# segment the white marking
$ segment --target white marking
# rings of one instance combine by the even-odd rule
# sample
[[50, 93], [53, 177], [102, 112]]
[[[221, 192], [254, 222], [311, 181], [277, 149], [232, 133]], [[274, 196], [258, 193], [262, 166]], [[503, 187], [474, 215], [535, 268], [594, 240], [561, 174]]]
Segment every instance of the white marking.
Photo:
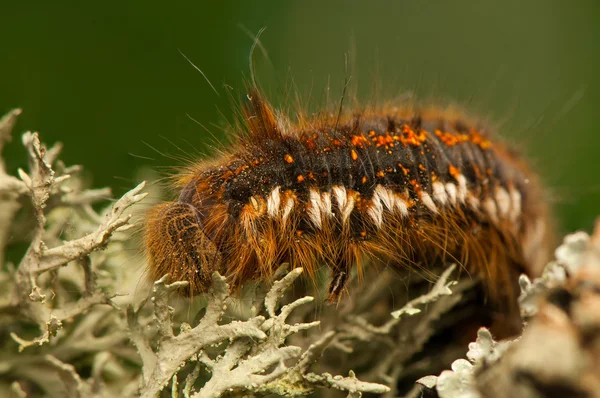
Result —
[[499, 212], [500, 217], [505, 218], [509, 213], [511, 205], [511, 200], [509, 195], [507, 191], [502, 187], [497, 187], [495, 195], [496, 202]]
[[392, 191], [383, 187], [382, 185], [377, 185], [374, 191], [373, 200], [377, 197], [388, 210], [393, 211], [394, 209], [394, 196]]
[[432, 183], [432, 195], [435, 200], [442, 205], [445, 205], [448, 201], [448, 197], [444, 186], [441, 182], [437, 181]]
[[510, 213], [509, 218], [512, 221], [517, 221], [521, 213], [521, 202], [522, 200], [520, 192], [516, 189], [512, 187], [509, 191], [509, 195], [511, 199], [511, 209]]
[[354, 207], [355, 199], [353, 196], [347, 196], [348, 199], [343, 209], [341, 210], [342, 214], [342, 219], [343, 223], [345, 223], [349, 217]]
[[426, 192], [422, 191], [420, 196], [421, 200], [426, 207], [431, 211], [434, 213], [438, 213], [438, 210], [433, 201], [430, 195]]
[[347, 202], [347, 196], [345, 188], [340, 186], [333, 186], [332, 189], [334, 195], [339, 209], [342, 212]]
[[381, 227], [383, 220], [383, 207], [378, 195], [374, 194], [372, 201], [372, 206], [370, 206], [368, 210], [368, 214], [370, 215], [374, 222], [378, 227]]
[[479, 210], [480, 208], [480, 200], [476, 197], [470, 193], [467, 194], [466, 202], [475, 210]]
[[405, 201], [399, 197], [397, 196], [394, 197], [394, 202], [396, 207], [400, 213], [404, 216], [408, 216], [409, 212], [408, 211], [408, 207]]
[[336, 200], [338, 208], [342, 215], [342, 222], [345, 223], [349, 217], [354, 207], [355, 200], [353, 196], [347, 194], [345, 187], [341, 186], [332, 186], [333, 195]]
[[267, 200], [267, 211], [268, 215], [272, 217], [276, 217], [278, 213], [281, 202], [280, 193], [280, 187], [278, 186], [274, 189], [273, 189]]
[[458, 183], [458, 198], [461, 203], [464, 203], [467, 197], [468, 191], [466, 178], [461, 174], [456, 177], [456, 179]]
[[320, 196], [318, 192], [314, 190], [310, 190], [310, 205], [308, 209], [308, 213], [310, 218], [315, 226], [316, 226], [320, 229], [322, 227], [321, 218], [321, 200]]
[[487, 214], [494, 223], [498, 223], [498, 219], [497, 208], [495, 201], [491, 198], [487, 197], [484, 201], [483, 200], [482, 207]]
[[251, 204], [253, 207], [255, 211], [259, 211], [259, 204], [257, 200], [254, 196], [251, 196], [250, 199]]
[[457, 188], [455, 184], [451, 183], [446, 183], [445, 188], [448, 195], [449, 200], [452, 205], [456, 205], [457, 203]]
[[294, 200], [292, 197], [288, 197], [286, 202], [283, 208], [282, 220], [285, 222], [289, 216], [294, 206]]
[[322, 210], [328, 217], [332, 217], [334, 215], [332, 211], [332, 208], [331, 195], [329, 192], [325, 192], [321, 194], [321, 198]]

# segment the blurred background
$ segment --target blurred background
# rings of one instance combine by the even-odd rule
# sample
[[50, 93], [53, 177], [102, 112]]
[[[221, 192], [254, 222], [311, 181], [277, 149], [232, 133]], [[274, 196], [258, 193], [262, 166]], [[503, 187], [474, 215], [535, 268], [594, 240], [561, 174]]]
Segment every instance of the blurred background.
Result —
[[[361, 98], [372, 98], [372, 87], [378, 81], [382, 97], [393, 98], [410, 91], [423, 101], [455, 102], [500, 124], [500, 135], [528, 154], [546, 182], [563, 231], [591, 228], [594, 218], [600, 214], [600, 137], [599, 131], [600, 76], [600, 3], [596, 0], [505, 0], [496, 2], [403, 0], [393, 1], [236, 1], [204, 2], [196, 0], [154, 1], [2, 1], [0, 6], [2, 46], [0, 68], [0, 113], [19, 106], [24, 110], [16, 129], [41, 131], [43, 142], [61, 141], [66, 145], [62, 158], [69, 164], [84, 164], [94, 187], [111, 186], [117, 195], [135, 185], [139, 169], [178, 165], [169, 155], [181, 156], [183, 152], [209, 151], [213, 139], [194, 119], [205, 125], [218, 139], [223, 137], [222, 128], [232, 113], [227, 90], [239, 95], [249, 74], [248, 60], [253, 34], [266, 27], [261, 39], [270, 61], [258, 50], [255, 55], [256, 75], [276, 105], [284, 100], [292, 78], [301, 95], [321, 98], [329, 80], [332, 100], [340, 97], [346, 72], [345, 55], [350, 53], [352, 79]], [[6, 155], [11, 169], [24, 166], [24, 152], [18, 139], [8, 146]], [[217, 96], [202, 76], [178, 53], [178, 48], [202, 70], [221, 94]]]

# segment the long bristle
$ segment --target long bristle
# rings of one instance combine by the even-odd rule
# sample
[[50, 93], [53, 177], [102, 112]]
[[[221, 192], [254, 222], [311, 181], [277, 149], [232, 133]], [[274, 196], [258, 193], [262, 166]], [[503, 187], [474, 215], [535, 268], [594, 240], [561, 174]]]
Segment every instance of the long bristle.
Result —
[[186, 169], [175, 185], [182, 190], [178, 200], [157, 206], [148, 215], [145, 231], [151, 278], [169, 272], [177, 279], [190, 279], [192, 291], [205, 291], [210, 272], [217, 270], [227, 276], [235, 288], [252, 279], [269, 280], [282, 262], [291, 262], [294, 267], [302, 267], [309, 278], [314, 278], [322, 265], [332, 271], [329, 301], [337, 302], [343, 293], [346, 281], [354, 267], [362, 275], [364, 259], [411, 269], [427, 280], [435, 280], [434, 265], [441, 263], [457, 263], [468, 274], [481, 279], [493, 301], [516, 303], [516, 277], [521, 272], [535, 274], [546, 259], [547, 249], [544, 243], [551, 234], [546, 206], [535, 176], [513, 150], [503, 145], [485, 129], [455, 110], [428, 109], [417, 113], [412, 109], [382, 108], [359, 112], [322, 113], [312, 119], [303, 116], [296, 122], [283, 117], [272, 109], [257, 89], [251, 89], [244, 102], [239, 137], [228, 149], [214, 159], [202, 161]]

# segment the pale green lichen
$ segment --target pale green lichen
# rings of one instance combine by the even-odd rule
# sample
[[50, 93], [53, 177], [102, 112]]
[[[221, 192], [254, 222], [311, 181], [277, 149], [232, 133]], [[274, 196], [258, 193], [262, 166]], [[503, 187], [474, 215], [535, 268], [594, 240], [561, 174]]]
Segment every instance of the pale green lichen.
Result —
[[[442, 268], [433, 287], [410, 274], [395, 274], [384, 268], [370, 272], [368, 284], [352, 278], [348, 286], [351, 292], [337, 307], [322, 305], [325, 283], [311, 289], [301, 282], [301, 269], [278, 269], [272, 282], [246, 286], [240, 295], [231, 296], [225, 278], [215, 272], [209, 293], [193, 299], [182, 299], [175, 291], [188, 283], [184, 281], [170, 281], [168, 274], [152, 284], [141, 282], [146, 261], [133, 242], [132, 215], [143, 208], [144, 188], [143, 182], [101, 211], [96, 211], [110, 196], [109, 189], [86, 189], [79, 166], [66, 166], [58, 159], [61, 146], [45, 147], [36, 133], [24, 133], [21, 138], [28, 154], [28, 168], [10, 176], [0, 156], [0, 348], [0, 396], [29, 397], [47, 396], [54, 397], [217, 397], [226, 395], [339, 396], [340, 391], [352, 398], [365, 393], [382, 394], [386, 397], [400, 396], [399, 383], [412, 383], [411, 373], [427, 374], [426, 369], [440, 358], [458, 359], [467, 349], [451, 341], [442, 352], [426, 348], [440, 320], [449, 316], [458, 304], [468, 302], [477, 280], [451, 280], [454, 266]], [[435, 389], [441, 398], [489, 396], [480, 391], [495, 391], [489, 386], [527, 362], [534, 369], [538, 362], [514, 360], [527, 351], [518, 348], [526, 341], [533, 348], [540, 329], [539, 315], [568, 323], [571, 318], [540, 303], [551, 289], [562, 289], [582, 277], [590, 287], [589, 248], [595, 238], [581, 234], [569, 236], [542, 277], [533, 281], [521, 277], [521, 309], [528, 326], [521, 341], [496, 342], [485, 328], [468, 348], [468, 359], [458, 360], [443, 374], [421, 378], [409, 396], [419, 397], [422, 388]], [[573, 330], [586, 330], [586, 339], [595, 336], [596, 319], [588, 301], [572, 306]], [[8, 140], [20, 110], [11, 112], [0, 121], [0, 152]], [[7, 249], [16, 241], [27, 243], [25, 254], [8, 262]], [[587, 353], [587, 347], [565, 343], [573, 358]], [[564, 342], [578, 341], [567, 335]], [[586, 289], [587, 297], [596, 297]], [[559, 374], [561, 369], [548, 367]]]
[[456, 398], [513, 397], [530, 398], [553, 397], [600, 397], [600, 353], [597, 348], [600, 341], [600, 221], [592, 237], [582, 231], [566, 236], [562, 245], [555, 251], [556, 259], [547, 265], [541, 277], [532, 281], [525, 276], [521, 276], [521, 311], [525, 325], [522, 336], [512, 340], [496, 342], [485, 327], [479, 330], [476, 342], [469, 344], [468, 359], [456, 359], [449, 370], [444, 371], [438, 376], [427, 376], [416, 381], [427, 388], [436, 391], [440, 398]]
[[[318, 344], [302, 348], [288, 343], [288, 336], [319, 326], [319, 321], [286, 323], [295, 308], [312, 303], [312, 297], [303, 297], [281, 305], [281, 300], [302, 271], [278, 272], [281, 277], [270, 289], [257, 289], [251, 311], [242, 311], [244, 319], [232, 319], [226, 307], [237, 305], [224, 278], [215, 273], [209, 294], [186, 305], [172, 293], [188, 282], [168, 282], [168, 275], [156, 281], [144, 300], [135, 299], [143, 290], [132, 289], [139, 281], [139, 272], [123, 272], [124, 252], [132, 253], [130, 241], [132, 216], [128, 209], [144, 198], [142, 183], [99, 214], [93, 207], [110, 196], [110, 190], [85, 190], [79, 174], [81, 167], [67, 167], [58, 160], [61, 145], [48, 148], [40, 142], [38, 134], [27, 132], [21, 137], [29, 157], [29, 170], [19, 170], [18, 178], [8, 174], [4, 163], [0, 160], [0, 189], [2, 204], [0, 222], [0, 258], [4, 259], [10, 236], [20, 232], [28, 242], [28, 249], [16, 265], [4, 264], [0, 276], [0, 323], [6, 332], [1, 346], [0, 373], [0, 395], [97, 397], [134, 396], [154, 397], [170, 391], [172, 396], [213, 397], [239, 392], [308, 394], [319, 388], [345, 388], [338, 378], [328, 382], [327, 374], [307, 377], [309, 368], [320, 358], [325, 347]], [[7, 141], [20, 111], [12, 111], [0, 121], [0, 150]], [[352, 393], [389, 391], [388, 387], [375, 383], [345, 384]], [[186, 311], [203, 302], [207, 305], [196, 310], [204, 313], [187, 322], [180, 320]], [[25, 207], [22, 217], [30, 227], [22, 230], [13, 220], [24, 203]], [[143, 264], [143, 257], [137, 254], [133, 263]], [[118, 296], [123, 289], [131, 294]]]

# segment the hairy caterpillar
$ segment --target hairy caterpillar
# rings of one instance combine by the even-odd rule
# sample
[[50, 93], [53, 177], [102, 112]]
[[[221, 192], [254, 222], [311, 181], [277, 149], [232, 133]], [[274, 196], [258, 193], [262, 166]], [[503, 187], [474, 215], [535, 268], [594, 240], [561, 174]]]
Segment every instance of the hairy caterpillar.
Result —
[[273, 110], [257, 89], [250, 89], [243, 105], [243, 123], [237, 127], [236, 139], [225, 153], [190, 166], [177, 176], [175, 187], [180, 193], [176, 200], [158, 205], [148, 213], [145, 228], [145, 243], [150, 265], [149, 278], [158, 278], [167, 273], [177, 280], [189, 280], [192, 293], [207, 290], [211, 273], [216, 270], [228, 277], [231, 284], [238, 287], [248, 280], [269, 278], [281, 262], [290, 261], [294, 267], [302, 267], [311, 278], [321, 265], [330, 267], [332, 277], [329, 287], [329, 302], [339, 300], [350, 272], [356, 266], [360, 274], [366, 259], [419, 271], [427, 277], [431, 263], [457, 262], [470, 273], [479, 276], [493, 299], [515, 301], [514, 285], [520, 272], [536, 274], [547, 259], [544, 243], [549, 235], [548, 209], [536, 178], [516, 152], [494, 140], [485, 127], [469, 120], [460, 112], [441, 109], [415, 110], [387, 107], [365, 111], [302, 117], [295, 122]]

